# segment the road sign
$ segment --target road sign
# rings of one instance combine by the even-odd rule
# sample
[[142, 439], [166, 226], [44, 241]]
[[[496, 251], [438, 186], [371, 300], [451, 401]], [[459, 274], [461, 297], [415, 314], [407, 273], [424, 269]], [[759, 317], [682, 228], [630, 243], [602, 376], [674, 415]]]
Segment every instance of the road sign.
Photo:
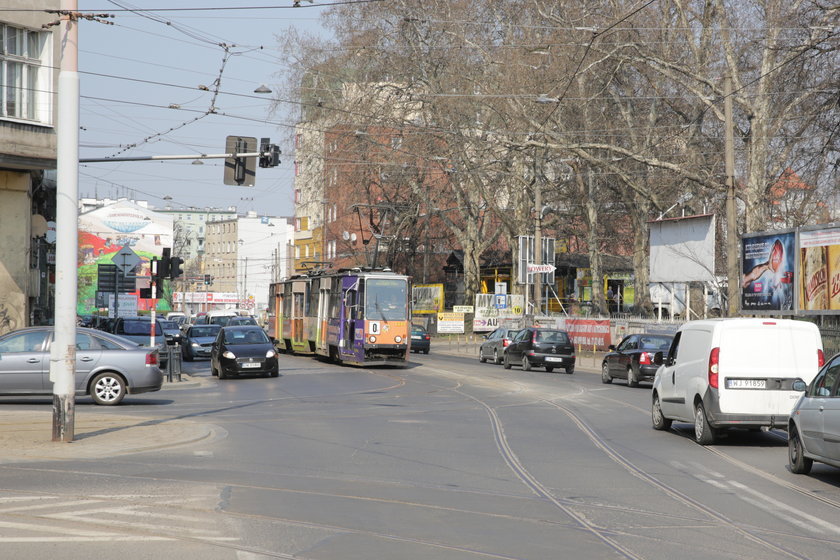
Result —
[[495, 307], [498, 309], [505, 309], [507, 306], [507, 298], [506, 294], [495, 294]]
[[[257, 156], [243, 157], [234, 156], [225, 159], [224, 184], [236, 186], [246, 186], [250, 187], [255, 185], [255, 179], [257, 163]], [[226, 153], [232, 154], [249, 153], [257, 153], [258, 148], [257, 139], [253, 137], [229, 136], [226, 139]]]
[[118, 273], [116, 265], [99, 264], [97, 267], [97, 289], [99, 292], [112, 293], [118, 291], [123, 293], [130, 292], [135, 290], [135, 278], [128, 278], [124, 275]]
[[130, 246], [125, 245], [114, 255], [112, 257], [112, 261], [123, 274], [125, 275], [129, 273], [141, 262], [141, 258], [136, 254]]
[[555, 271], [556, 267], [551, 264], [543, 264], [527, 263], [527, 272], [530, 274], [540, 274], [551, 273]]

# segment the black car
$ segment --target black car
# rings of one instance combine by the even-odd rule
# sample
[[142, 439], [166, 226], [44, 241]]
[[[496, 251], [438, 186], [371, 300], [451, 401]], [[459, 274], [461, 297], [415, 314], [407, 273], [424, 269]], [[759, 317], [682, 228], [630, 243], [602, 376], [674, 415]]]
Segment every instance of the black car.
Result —
[[212, 345], [218, 335], [221, 327], [217, 325], [193, 325], [187, 329], [182, 347], [182, 356], [185, 361], [192, 361], [197, 358], [210, 358]]
[[424, 326], [416, 325], [411, 325], [411, 339], [410, 343], [411, 351], [414, 352], [428, 354], [430, 350], [430, 336]]
[[264, 374], [276, 378], [279, 374], [279, 366], [275, 347], [276, 341], [271, 340], [259, 326], [233, 326], [221, 328], [211, 348], [211, 374], [222, 379], [239, 374]]
[[611, 383], [614, 378], [626, 379], [628, 387], [636, 387], [640, 381], [652, 381], [659, 366], [655, 364], [653, 358], [658, 351], [668, 352], [674, 337], [670, 335], [652, 334], [632, 334], [625, 337], [617, 347], [613, 345], [608, 346], [610, 351], [604, 358], [602, 364], [602, 383]]
[[547, 372], [551, 372], [556, 367], [563, 367], [568, 374], [573, 374], [576, 360], [574, 346], [567, 332], [559, 329], [529, 327], [522, 330], [517, 334], [504, 351], [503, 364], [505, 369], [510, 369], [512, 365], [521, 364], [524, 371], [530, 371], [533, 366], [544, 367]]

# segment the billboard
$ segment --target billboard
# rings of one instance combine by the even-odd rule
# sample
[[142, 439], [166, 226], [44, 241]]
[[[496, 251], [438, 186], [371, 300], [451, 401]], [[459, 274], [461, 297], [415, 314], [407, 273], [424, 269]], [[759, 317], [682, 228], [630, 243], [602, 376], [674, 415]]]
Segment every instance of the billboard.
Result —
[[741, 240], [741, 310], [746, 311], [771, 311], [775, 313], [794, 312], [794, 290], [796, 274], [796, 252], [795, 231], [787, 230], [746, 235]]
[[694, 281], [707, 282], [715, 280], [715, 215], [701, 215], [682, 218], [667, 219], [648, 222], [650, 235], [650, 259], [649, 282], [690, 282]]
[[797, 286], [799, 298], [798, 310], [804, 312], [840, 312], [840, 228], [825, 228], [799, 231], [799, 261]]
[[444, 284], [417, 284], [412, 287], [412, 294], [413, 306], [412, 310], [413, 314], [433, 314], [443, 312], [444, 308]]

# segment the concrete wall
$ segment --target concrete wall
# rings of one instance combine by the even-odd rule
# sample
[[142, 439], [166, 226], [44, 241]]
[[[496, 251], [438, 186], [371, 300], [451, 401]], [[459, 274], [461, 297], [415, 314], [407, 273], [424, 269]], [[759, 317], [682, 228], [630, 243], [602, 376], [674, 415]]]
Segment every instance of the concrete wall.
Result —
[[29, 312], [29, 291], [31, 227], [31, 205], [29, 193], [31, 178], [29, 172], [0, 171], [0, 237], [0, 334], [26, 326]]

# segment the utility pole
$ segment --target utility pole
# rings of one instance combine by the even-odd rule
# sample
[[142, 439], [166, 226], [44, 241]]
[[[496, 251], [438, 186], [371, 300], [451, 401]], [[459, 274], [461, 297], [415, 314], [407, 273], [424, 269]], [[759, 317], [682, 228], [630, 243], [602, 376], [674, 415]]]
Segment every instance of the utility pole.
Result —
[[[542, 265], [542, 233], [541, 229], [542, 211], [542, 204], [541, 181], [538, 179], [535, 183], [535, 202], [536, 210], [534, 244], [535, 264]], [[543, 275], [540, 273], [533, 274], [534, 288], [534, 303], [535, 315], [541, 311], [541, 295]]]
[[78, 220], [78, 170], [79, 92], [78, 57], [78, 23], [76, 19], [77, 0], [61, 0], [60, 31], [61, 56], [58, 84], [56, 229], [56, 246], [55, 322], [54, 337], [50, 355], [50, 379], [53, 383], [53, 414], [52, 441], [72, 442], [74, 438], [76, 339]]
[[738, 301], [740, 290], [739, 251], [737, 217], [737, 211], [735, 199], [735, 180], [734, 129], [732, 99], [732, 79], [729, 73], [724, 77], [725, 115], [725, 169], [727, 193], [726, 205], [727, 225], [727, 237], [728, 317], [734, 317], [738, 311]]

